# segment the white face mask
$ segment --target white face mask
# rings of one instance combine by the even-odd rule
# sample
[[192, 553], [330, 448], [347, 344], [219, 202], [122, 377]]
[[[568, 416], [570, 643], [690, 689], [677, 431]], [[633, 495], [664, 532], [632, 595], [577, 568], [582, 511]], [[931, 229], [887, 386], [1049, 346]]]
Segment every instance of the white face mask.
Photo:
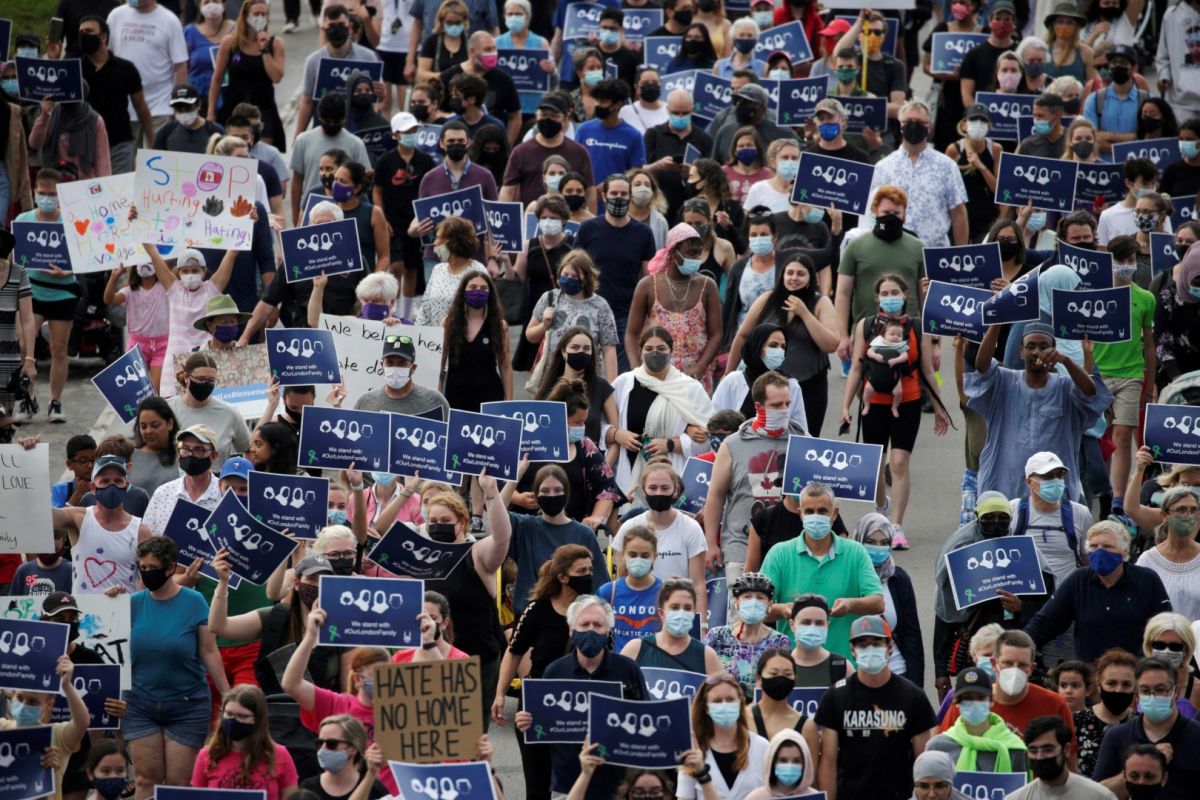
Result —
[[186, 289], [193, 291], [199, 288], [203, 280], [202, 275], [195, 273], [188, 273], [180, 276], [180, 280]]
[[153, 264], [142, 264], [137, 266], [137, 274], [141, 277], [149, 277], [155, 275], [155, 270]]
[[175, 112], [175, 120], [181, 125], [185, 127], [189, 127], [197, 121], [198, 117], [198, 111], [187, 111], [185, 112]]
[[1000, 688], [1004, 693], [1010, 696], [1014, 696], [1021, 693], [1026, 687], [1028, 683], [1028, 676], [1021, 669], [1014, 667], [1010, 667], [999, 670], [998, 680]]
[[448, 263], [450, 258], [450, 252], [447, 245], [441, 244], [434, 247], [435, 254], [440, 262]]
[[989, 131], [989, 123], [981, 120], [969, 120], [966, 124], [966, 129], [968, 138], [977, 141], [984, 139]]
[[259, 32], [266, 30], [268, 23], [268, 17], [261, 15], [253, 15], [246, 18], [249, 25], [254, 31]]
[[790, 418], [790, 409], [766, 409], [765, 418], [765, 430], [772, 431], [787, 429]]
[[409, 383], [411, 368], [409, 367], [390, 366], [384, 368], [386, 382], [388, 387], [394, 390], [398, 390], [402, 389]]
[[222, 3], [216, 2], [211, 3], [206, 3], [201, 6], [201, 15], [207, 19], [216, 19], [224, 16], [224, 7]]

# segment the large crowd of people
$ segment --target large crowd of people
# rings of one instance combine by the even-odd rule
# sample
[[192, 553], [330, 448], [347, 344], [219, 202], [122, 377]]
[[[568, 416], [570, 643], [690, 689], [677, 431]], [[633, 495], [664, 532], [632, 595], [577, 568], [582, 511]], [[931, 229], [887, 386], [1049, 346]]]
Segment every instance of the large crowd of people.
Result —
[[[393, 774], [375, 737], [375, 664], [478, 658], [479, 761], [520, 770], [524, 785], [492, 788], [530, 800], [766, 800], [823, 794], [829, 800], [963, 800], [961, 772], [1018, 775], [1012, 800], [1200, 798], [1200, 462], [1168, 462], [1141, 441], [1147, 403], [1200, 403], [1200, 0], [919, 0], [896, 12], [800, 0], [600, 0], [586, 13], [568, 0], [308, 0], [284, 0], [282, 13], [267, 0], [59, 0], [51, 32], [14, 29], [0, 71], [0, 445], [34, 449], [50, 425], [69, 425], [63, 478], [50, 488], [54, 551], [0, 556], [0, 595], [34, 596], [40, 619], [72, 626], [66, 655], [57, 661], [66, 707], [51, 721], [54, 694], [3, 690], [0, 729], [52, 725], [53, 800], [148, 800], [159, 785], [262, 790], [268, 800], [418, 800]], [[253, 237], [241, 251], [143, 246], [147, 258], [102, 272], [28, 267], [13, 256], [12, 222], [65, 223], [58, 196], [64, 184], [131, 173], [144, 149], [253, 160]], [[569, 429], [565, 461], [521, 464], [515, 480], [304, 468], [298, 443], [305, 410], [320, 405], [394, 414], [478, 412], [486, 402], [526, 399], [563, 403]], [[631, 770], [609, 763], [594, 743], [527, 743], [533, 716], [514, 702], [522, 679], [617, 681], [626, 700], [653, 701], [648, 669], [694, 672], [690, 744], [670, 770]], [[260, 585], [241, 578], [228, 550], [190, 561], [172, 537], [173, 514], [191, 504], [211, 512], [229, 491], [243, 500], [253, 472], [329, 479], [327, 523]], [[338, 648], [324, 643], [320, 576], [406, 577], [371, 559], [373, 545], [396, 524], [470, 550], [447, 575], [425, 582], [419, 646]], [[308, 329], [342, 316], [381, 327], [369, 389], [269, 383], [265, 410], [249, 415], [215, 394], [230, 352], [260, 344], [269, 328]], [[935, 335], [923, 322], [925, 249], [996, 243], [1000, 293], [1036, 277], [1034, 320], [988, 326], [980, 342]], [[75, 667], [105, 660], [80, 639], [81, 597], [128, 597], [130, 689], [104, 702], [119, 729], [88, 732], [88, 710], [71, 680]], [[64, 395], [74, 358], [114, 359], [138, 348], [155, 389], [118, 432], [96, 440]], [[1058, 245], [1108, 254], [1114, 287], [1130, 287], [1130, 338], [1117, 344], [1068, 339], [1054, 321], [1054, 293], [1087, 287]], [[788, 442], [835, 433], [885, 450], [860, 519], [825, 482], [783, 485]], [[1112, 166], [1112, 187], [1058, 212], [995, 202], [1005, 153]], [[1044, 590], [960, 605], [949, 553], [1010, 536], [1031, 537]], [[353, 219], [358, 235], [357, 269], [292, 282], [282, 277], [282, 230]], [[864, 214], [793, 200], [800, 163], [808, 153], [867, 165], [873, 175]], [[520, 203], [524, 244], [515, 250], [464, 216], [421, 218], [415, 202], [476, 186], [485, 200]], [[962, 428], [964, 458], [935, 472], [955, 501], [939, 530], [916, 530], [906, 515], [936, 492], [910, 466], [917, 441]], [[22, 58], [77, 59], [83, 98], [70, 103], [32, 97], [17, 70]], [[785, 120], [779, 109], [782, 80], [825, 79], [810, 118]], [[931, 592], [903, 556], [916, 539], [938, 548]], [[682, 476], [696, 460], [708, 463], [706, 500], [691, 508]], [[729, 88], [724, 109], [694, 96], [697, 75], [714, 75]], [[442, 330], [441, 363], [421, 364], [416, 330]], [[883, 125], [864, 126], [854, 109], [870, 97], [885, 101]], [[498, 764], [501, 727], [516, 729], [519, 763]], [[1031, 109], [1015, 138], [996, 106]], [[958, 42], [957, 67], [946, 69], [940, 33]], [[1154, 158], [1126, 156], [1126, 144], [1155, 140]], [[662, 12], [656, 31], [627, 23], [643, 11]], [[286, 51], [313, 47], [296, 76]], [[347, 62], [332, 89], [323, 62]]]

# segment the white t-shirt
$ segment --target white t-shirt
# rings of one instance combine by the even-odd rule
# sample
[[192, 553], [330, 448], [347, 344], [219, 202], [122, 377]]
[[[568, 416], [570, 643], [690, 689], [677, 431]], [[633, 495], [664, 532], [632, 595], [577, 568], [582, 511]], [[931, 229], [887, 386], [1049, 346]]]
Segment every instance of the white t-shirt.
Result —
[[376, 50], [397, 53], [407, 53], [409, 37], [413, 19], [410, 13], [412, 0], [385, 0], [382, 4], [382, 17], [379, 44]]
[[769, 180], [763, 180], [754, 184], [747, 193], [743, 206], [747, 210], [759, 206], [767, 206], [774, 213], [781, 213], [790, 210], [790, 192], [780, 192], [772, 187]]
[[[1090, 509], [1078, 503], [1072, 503], [1075, 531], [1080, 561], [1076, 560], [1075, 554], [1071, 550], [1066, 533], [1062, 529], [1062, 518], [1060, 508], [1047, 513], [1036, 511], [1031, 501], [1029, 508], [1029, 517], [1024, 534], [1033, 537], [1045, 569], [1049, 569], [1055, 576], [1057, 586], [1081, 563], [1087, 564], [1086, 547], [1086, 534], [1093, 521]], [[1010, 530], [1016, 530], [1018, 518], [1018, 500], [1011, 500], [1010, 504], [1012, 520]]]
[[[1098, 221], [1096, 237], [1098, 242], [1101, 246], [1106, 246], [1110, 240], [1120, 235], [1134, 235], [1138, 232], [1135, 219], [1133, 207], [1126, 207], [1120, 202], [1102, 211]], [[1173, 228], [1169, 218], [1164, 223], [1164, 232], [1173, 233]]]
[[655, 110], [648, 109], [635, 102], [623, 106], [620, 110], [619, 115], [620, 119], [629, 124], [644, 134], [646, 130], [666, 123], [669, 118], [665, 101]]
[[707, 542], [701, 527], [694, 519], [676, 510], [674, 522], [665, 529], [657, 529], [648, 520], [649, 511], [632, 518], [623, 524], [612, 544], [614, 552], [621, 552], [623, 548], [623, 535], [629, 528], [639, 525], [649, 526], [655, 531], [658, 542], [657, 556], [653, 568], [654, 575], [665, 580], [672, 577], [690, 578], [689, 564], [690, 558], [707, 553]]
[[[145, 99], [152, 117], [172, 114], [169, 100], [174, 84], [174, 64], [188, 63], [189, 55], [179, 18], [172, 12], [160, 6], [144, 13], [127, 5], [121, 5], [109, 13], [108, 20], [110, 47], [113, 53], [134, 63], [140, 74]], [[130, 119], [135, 120], [136, 116], [130, 103], [129, 111]]]

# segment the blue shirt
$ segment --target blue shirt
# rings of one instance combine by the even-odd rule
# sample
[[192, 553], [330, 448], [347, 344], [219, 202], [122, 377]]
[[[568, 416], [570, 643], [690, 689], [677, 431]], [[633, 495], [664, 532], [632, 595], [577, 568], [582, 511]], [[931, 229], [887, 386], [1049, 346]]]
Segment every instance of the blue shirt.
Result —
[[131, 629], [129, 649], [131, 656], [133, 686], [137, 695], [159, 701], [196, 697], [207, 694], [206, 672], [200, 657], [199, 633], [208, 623], [208, 606], [200, 592], [181, 586], [174, 596], [166, 600], [155, 600], [145, 588], [130, 597]]
[[587, 252], [593, 261], [599, 274], [597, 293], [609, 303], [616, 319], [622, 320], [627, 317], [636, 285], [642, 276], [642, 264], [655, 256], [656, 249], [652, 232], [647, 225], [631, 219], [623, 226], [617, 227], [610, 224], [604, 214], [581, 223], [576, 245]]
[[642, 134], [634, 127], [623, 121], [614, 127], [606, 127], [599, 120], [593, 119], [585, 122], [577, 128], [575, 140], [587, 148], [593, 167], [593, 174], [598, 182], [615, 173], [624, 173], [633, 168], [643, 165], [646, 160], [644, 140]]
[[219, 44], [214, 44], [199, 30], [194, 23], [183, 28], [183, 34], [188, 50], [188, 81], [202, 97], [206, 97], [213, 77], [214, 69], [214, 58], [210, 51], [219, 49]]
[[612, 632], [614, 651], [619, 652], [629, 642], [660, 631], [661, 624], [657, 611], [657, 597], [663, 583], [662, 578], [655, 578], [652, 584], [645, 589], [639, 590], [629, 587], [626, 578], [606, 583], [597, 590], [597, 596], [610, 603], [614, 611], [615, 623]]
[[1133, 85], [1128, 95], [1123, 99], [1118, 96], [1114, 87], [1110, 84], [1105, 90], [1102, 108], [1103, 114], [1101, 119], [1096, 113], [1097, 93], [1090, 94], [1084, 103], [1083, 114], [1099, 130], [1117, 133], [1137, 133], [1139, 105], [1146, 97]]
[[[1200, 784], [1200, 722], [1186, 719], [1180, 714], [1167, 735], [1159, 741], [1172, 745], [1173, 753], [1168, 770], [1168, 781], [1159, 795], [1159, 800], [1192, 800], [1196, 795], [1196, 789]], [[1092, 780], [1101, 781], [1119, 774], [1123, 771], [1124, 755], [1133, 744], [1159, 744], [1149, 740], [1144, 728], [1142, 715], [1135, 715], [1131, 720], [1112, 726], [1105, 731], [1092, 775]]]
[[529, 594], [535, 583], [541, 566], [552, 558], [554, 552], [558, 547], [569, 544], [583, 545], [591, 551], [594, 578], [593, 590], [597, 589], [607, 578], [605, 557], [592, 530], [579, 522], [571, 521], [561, 525], [547, 523], [542, 515], [515, 514], [510, 512], [509, 517], [512, 530], [508, 554], [517, 564], [518, 569], [513, 599], [514, 611], [519, 615], [529, 603]]
[[51, 488], [51, 503], [53, 508], [63, 508], [67, 506], [67, 502], [74, 490], [74, 480], [69, 480], [53, 484]]
[[[741, 67], [735, 68], [731, 57], [727, 57], [718, 60], [715, 65], [716, 75], [726, 79], [731, 79], [735, 69], [746, 68], [752, 69], [760, 78], [766, 74], [768, 67], [766, 62], [758, 58], [752, 58], [751, 63], [746, 67]], [[832, 76], [831, 80], [835, 83], [831, 83], [831, 88], [836, 82], [836, 76]]]
[[50, 568], [43, 567], [37, 559], [21, 564], [16, 570], [11, 585], [10, 593], [15, 596], [43, 596], [60, 591], [70, 593], [72, 589], [72, 563], [68, 560], [62, 558], [57, 566]]

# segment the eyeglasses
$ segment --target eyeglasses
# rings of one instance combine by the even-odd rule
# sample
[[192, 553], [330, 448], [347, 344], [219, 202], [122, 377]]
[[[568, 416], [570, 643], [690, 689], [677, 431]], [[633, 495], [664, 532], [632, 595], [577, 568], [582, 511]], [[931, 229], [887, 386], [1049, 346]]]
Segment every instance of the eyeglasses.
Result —
[[319, 749], [325, 749], [336, 750], [343, 746], [350, 746], [349, 742], [345, 740], [335, 739], [323, 739], [319, 738], [315, 740], [316, 747]]
[[356, 555], [354, 551], [338, 551], [336, 552], [329, 552], [325, 553], [325, 557], [330, 560], [341, 559], [352, 559]]
[[1184, 517], [1200, 515], [1200, 508], [1194, 507], [1190, 507], [1186, 508], [1173, 508], [1166, 513], [1171, 515]]
[[1186, 646], [1183, 642], [1178, 642], [1151, 641], [1151, 646], [1152, 650], [1166, 650], [1175, 653], [1180, 653], [1184, 651]]
[[1061, 745], [1053, 744], [1055, 745], [1033, 746], [1027, 746], [1027, 755], [1032, 758], [1051, 758], [1060, 754], [1062, 751]]
[[236, 720], [236, 721], [244, 723], [253, 723], [255, 720], [255, 715], [251, 713], [241, 713], [224, 710], [222, 715], [224, 719]]
[[395, 344], [397, 343], [405, 345], [410, 345], [414, 343], [411, 337], [406, 335], [389, 335], [384, 338], [385, 344]]
[[204, 457], [212, 454], [216, 451], [212, 447], [205, 445], [192, 446], [184, 445], [180, 445], [177, 450], [178, 454], [185, 457], [192, 456]]

